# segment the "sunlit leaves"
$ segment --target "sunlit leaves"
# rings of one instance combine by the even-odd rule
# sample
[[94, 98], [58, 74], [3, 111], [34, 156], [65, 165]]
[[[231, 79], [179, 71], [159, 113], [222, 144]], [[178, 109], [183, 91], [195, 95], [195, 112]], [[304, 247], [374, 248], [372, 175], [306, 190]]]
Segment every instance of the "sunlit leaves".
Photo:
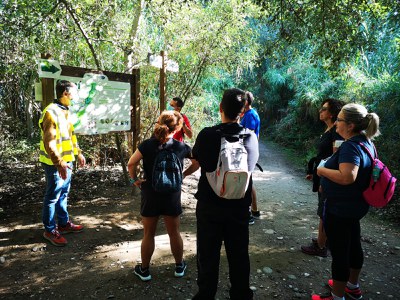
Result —
[[[255, 1], [263, 6], [265, 15], [268, 19], [271, 26], [279, 29], [281, 39], [293, 43], [297, 43], [306, 39], [312, 40], [318, 46], [314, 54], [318, 57], [330, 58], [335, 65], [343, 61], [347, 61], [354, 55], [355, 55], [360, 47], [367, 47], [374, 43], [374, 31], [376, 24], [382, 21], [391, 10], [387, 1], [344, 0], [336, 1], [296, 1], [292, 0], [262, 1]], [[371, 20], [370, 27], [366, 27], [365, 20]]]

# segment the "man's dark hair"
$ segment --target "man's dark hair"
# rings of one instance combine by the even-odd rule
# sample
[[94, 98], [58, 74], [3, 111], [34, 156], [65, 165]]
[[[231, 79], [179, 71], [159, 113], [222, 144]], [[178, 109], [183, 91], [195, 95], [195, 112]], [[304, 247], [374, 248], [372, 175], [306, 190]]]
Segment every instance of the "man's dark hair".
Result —
[[240, 115], [242, 113], [245, 106], [246, 100], [245, 92], [243, 90], [235, 88], [225, 90], [221, 102], [221, 107], [224, 112], [225, 116], [231, 120], [236, 120]]
[[336, 121], [338, 115], [340, 111], [345, 104], [343, 101], [332, 98], [328, 98], [324, 100], [322, 104], [323, 105], [326, 103], [328, 103], [329, 108], [328, 110], [329, 112], [332, 116], [332, 121]]
[[72, 86], [73, 88], [73, 83], [69, 81], [65, 80], [58, 80], [56, 84], [56, 95], [57, 99], [60, 99], [65, 91], [69, 92], [69, 90]]
[[183, 100], [179, 97], [175, 97], [171, 99], [175, 101], [176, 101], [176, 102], [178, 106], [178, 107], [182, 108], [184, 105], [184, 104]]
[[252, 93], [248, 91], [246, 91], [246, 98], [249, 106], [252, 105], [253, 100], [254, 102], [254, 97]]

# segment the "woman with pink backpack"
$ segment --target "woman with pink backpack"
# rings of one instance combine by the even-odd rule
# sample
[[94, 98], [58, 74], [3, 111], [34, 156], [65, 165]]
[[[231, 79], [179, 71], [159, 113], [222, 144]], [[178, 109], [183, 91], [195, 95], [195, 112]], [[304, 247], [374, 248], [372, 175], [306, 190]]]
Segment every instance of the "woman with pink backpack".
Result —
[[346, 140], [340, 147], [329, 159], [318, 166], [317, 173], [321, 178], [322, 193], [325, 200], [324, 219], [324, 226], [329, 242], [329, 246], [332, 257], [332, 278], [327, 282], [333, 291], [327, 296], [313, 295], [312, 300], [323, 300], [344, 299], [345, 294], [352, 299], [363, 299], [359, 284], [359, 277], [363, 264], [364, 258], [361, 244], [360, 221], [368, 212], [369, 206], [363, 197], [363, 191], [369, 186], [372, 166], [372, 160], [360, 144], [361, 142], [370, 152], [374, 153], [374, 146], [371, 140], [379, 134], [379, 117], [374, 113], [369, 113], [364, 106], [352, 103], [344, 106], [341, 110], [336, 120], [336, 132]]

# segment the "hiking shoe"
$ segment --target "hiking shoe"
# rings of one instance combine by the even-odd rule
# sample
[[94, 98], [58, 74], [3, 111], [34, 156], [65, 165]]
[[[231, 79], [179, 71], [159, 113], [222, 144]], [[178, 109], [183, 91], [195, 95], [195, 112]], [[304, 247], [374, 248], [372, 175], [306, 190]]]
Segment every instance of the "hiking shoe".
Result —
[[[318, 239], [316, 238], [312, 238], [312, 243], [316, 245], [318, 245]], [[328, 240], [326, 240], [326, 244], [325, 247], [328, 248], [329, 248], [329, 244]]]
[[[351, 289], [346, 286], [345, 288], [345, 292], [349, 298], [359, 300], [357, 299], [362, 299], [362, 293], [359, 287], [354, 289]], [[329, 279], [328, 282], [329, 287], [332, 288], [333, 288], [333, 279]]]
[[145, 282], [151, 280], [151, 275], [149, 271], [149, 268], [146, 268], [142, 269], [141, 265], [136, 265], [134, 269], [134, 274], [138, 276], [141, 280]]
[[252, 225], [256, 222], [255, 221], [254, 217], [250, 214], [249, 213], [249, 217], [248, 221], [249, 225]]
[[179, 278], [184, 276], [186, 268], [187, 268], [187, 263], [184, 261], [181, 262], [183, 263], [177, 264], [175, 266], [175, 271], [174, 276]]
[[252, 215], [255, 219], [259, 219], [260, 217], [260, 211], [253, 211], [252, 209], [251, 213]]
[[328, 294], [326, 295], [312, 295], [312, 298], [310, 299], [315, 300], [332, 300], [334, 299], [332, 295], [333, 294]]
[[323, 257], [327, 257], [328, 256], [327, 252], [327, 248], [325, 247], [321, 249], [322, 248], [319, 248], [318, 244], [316, 244], [312, 243], [311, 245], [307, 246], [301, 246], [301, 251], [306, 254], [311, 255]]
[[58, 226], [58, 230], [61, 234], [74, 233], [75, 233], [83, 231], [84, 227], [81, 225], [76, 225], [69, 221], [68, 221], [66, 225], [64, 226]]
[[61, 247], [61, 246], [65, 246], [67, 244], [67, 240], [55, 229], [54, 230], [50, 232], [46, 232], [46, 230], [43, 234], [43, 237], [52, 243], [53, 245]]

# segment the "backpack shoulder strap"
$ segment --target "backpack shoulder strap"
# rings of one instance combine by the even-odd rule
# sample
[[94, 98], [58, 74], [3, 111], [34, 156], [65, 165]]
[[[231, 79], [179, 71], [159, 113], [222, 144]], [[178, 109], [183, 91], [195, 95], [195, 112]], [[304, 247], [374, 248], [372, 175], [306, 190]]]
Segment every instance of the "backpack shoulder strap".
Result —
[[241, 131], [237, 133], [234, 134], [230, 133], [225, 133], [220, 129], [216, 130], [217, 133], [220, 134], [221, 137], [232, 137], [240, 139], [246, 138], [244, 137], [249, 136], [251, 131], [248, 129], [243, 127]]
[[[373, 156], [372, 154], [368, 148], [361, 142], [358, 142], [358, 143], [367, 153], [371, 160], [372, 162], [373, 160], [378, 158], [377, 152], [374, 144], [372, 144], [374, 149], [374, 154], [376, 155]], [[373, 157], [375, 156], [375, 158]]]
[[371, 144], [373, 145], [375, 154], [375, 159], [374, 157], [368, 148], [361, 142], [357, 142], [350, 139], [346, 141], [349, 141], [358, 144], [367, 154], [371, 161], [371, 167], [373, 170], [374, 166], [374, 160], [379, 158], [378, 157], [377, 152], [374, 144], [372, 142]]

